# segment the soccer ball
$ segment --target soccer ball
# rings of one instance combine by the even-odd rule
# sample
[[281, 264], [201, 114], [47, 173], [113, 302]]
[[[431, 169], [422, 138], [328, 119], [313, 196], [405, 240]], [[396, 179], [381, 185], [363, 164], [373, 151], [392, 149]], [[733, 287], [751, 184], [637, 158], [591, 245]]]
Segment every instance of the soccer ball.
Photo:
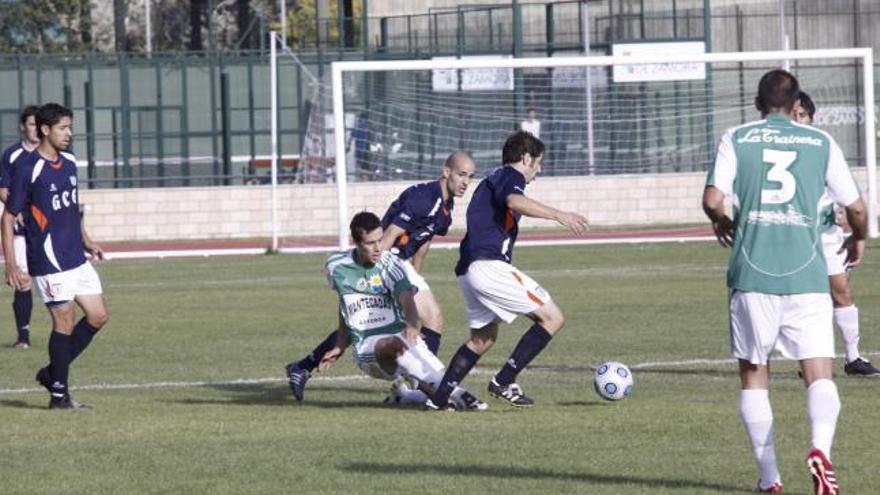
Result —
[[633, 382], [632, 374], [628, 367], [622, 363], [610, 361], [602, 364], [596, 368], [593, 377], [593, 386], [598, 395], [604, 399], [610, 401], [617, 401], [631, 396], [632, 392]]

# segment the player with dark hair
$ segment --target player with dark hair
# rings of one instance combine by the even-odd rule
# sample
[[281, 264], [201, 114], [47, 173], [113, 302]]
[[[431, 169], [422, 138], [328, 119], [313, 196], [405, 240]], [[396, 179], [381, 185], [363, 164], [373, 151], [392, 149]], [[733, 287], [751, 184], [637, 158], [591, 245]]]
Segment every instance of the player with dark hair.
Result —
[[[831, 448], [841, 404], [833, 376], [834, 339], [828, 273], [821, 247], [819, 216], [826, 191], [836, 203], [844, 205], [853, 233], [844, 243], [848, 265], [855, 266], [863, 257], [867, 215], [865, 206], [840, 148], [830, 135], [812, 127], [796, 124], [791, 118], [799, 92], [797, 79], [786, 71], [774, 70], [761, 77], [756, 106], [767, 118], [728, 129], [720, 141], [715, 162], [708, 175], [702, 204], [720, 244], [731, 249], [727, 280], [729, 289], [730, 343], [732, 354], [738, 359], [741, 382], [739, 410], [759, 468], [758, 491], [765, 493], [782, 493], [782, 481], [777, 465], [773, 428], [773, 414], [769, 398], [769, 354], [776, 348], [787, 358], [798, 360], [807, 390], [807, 410], [812, 432], [811, 447], [806, 459], [817, 494], [838, 494], [839, 488], [831, 459]], [[728, 196], [734, 205], [733, 219], [726, 214], [724, 201]]]
[[[845, 349], [845, 358], [844, 373], [853, 376], [880, 376], [880, 371], [869, 361], [861, 356], [858, 345], [860, 340], [859, 311], [854, 302], [846, 259], [846, 253], [841, 247], [846, 237], [846, 217], [829, 198], [826, 204], [826, 213], [823, 217], [822, 241], [828, 272], [834, 312], [834, 322], [840, 331]], [[809, 95], [801, 91], [794, 109], [794, 120], [801, 124], [812, 125], [816, 109], [815, 105]]]
[[[325, 265], [325, 274], [331, 287], [337, 294], [339, 302], [338, 313], [339, 318], [336, 343], [320, 360], [321, 369], [326, 369], [336, 361], [347, 346], [352, 345], [352, 356], [363, 373], [374, 378], [396, 381], [401, 377], [416, 380], [420, 389], [411, 390], [401, 384], [390, 400], [396, 404], [424, 404], [428, 393], [433, 392], [442, 376], [443, 365], [428, 349], [420, 336], [415, 298], [418, 288], [409, 281], [404, 263], [399, 257], [382, 249], [383, 232], [379, 218], [370, 212], [360, 212], [353, 217], [349, 228], [356, 247], [352, 250], [330, 254]], [[456, 388], [453, 397], [457, 408], [467, 410], [485, 410], [487, 405], [462, 388]]]
[[[5, 204], [9, 195], [9, 185], [12, 179], [12, 173], [16, 161], [33, 152], [41, 142], [37, 134], [36, 117], [38, 107], [30, 105], [22, 109], [19, 119], [19, 127], [21, 134], [21, 140], [6, 149], [0, 158], [0, 200]], [[30, 286], [20, 290], [14, 290], [13, 311], [18, 335], [13, 347], [23, 349], [30, 348], [29, 328], [33, 304]], [[23, 217], [19, 217], [14, 225], [14, 241], [15, 261], [23, 272], [28, 273], [25, 239], [22, 227]]]
[[551, 299], [549, 294], [532, 279], [512, 265], [512, 254], [518, 232], [518, 222], [522, 215], [553, 220], [579, 235], [588, 228], [587, 219], [580, 214], [558, 210], [525, 196], [526, 185], [534, 180], [541, 169], [544, 150], [543, 143], [527, 131], [517, 131], [507, 139], [502, 150], [503, 166], [496, 168], [476, 189], [467, 210], [467, 233], [460, 245], [460, 257], [455, 270], [466, 307], [471, 333], [470, 339], [458, 349], [450, 362], [441, 385], [425, 406], [429, 409], [447, 409], [450, 391], [462, 381], [484, 353], [491, 348], [497, 337], [500, 319], [510, 324], [519, 315], [524, 315], [535, 322], [522, 337], [507, 362], [489, 383], [490, 394], [518, 407], [532, 406], [533, 402], [516, 382], [517, 375], [535, 358], [563, 326], [565, 320], [562, 311]]
[[[36, 115], [37, 132], [41, 142], [34, 152], [16, 162], [9, 190], [9, 197], [2, 218], [2, 240], [7, 282], [19, 291], [31, 285], [31, 277], [52, 318], [53, 329], [49, 341], [49, 365], [39, 370], [35, 379], [50, 392], [49, 409], [79, 409], [88, 407], [70, 398], [68, 376], [71, 363], [88, 347], [93, 337], [109, 320], [98, 275], [86, 258], [84, 250], [94, 258], [103, 259], [103, 251], [89, 237], [84, 230], [78, 207], [77, 171], [75, 157], [67, 151], [72, 135], [73, 113], [68, 109], [53, 102], [40, 107]], [[17, 216], [25, 212], [25, 233], [29, 274], [21, 270], [14, 260], [13, 231]], [[76, 304], [86, 315], [75, 324]]]
[[[439, 179], [434, 181], [414, 185], [403, 191], [387, 210], [381, 222], [384, 230], [380, 249], [390, 251], [400, 257], [407, 272], [408, 279], [419, 289], [415, 296], [415, 302], [422, 325], [421, 335], [429, 350], [436, 355], [439, 348], [444, 321], [441, 309], [427, 283], [419, 273], [432, 241], [435, 235], [445, 236], [451, 224], [454, 198], [464, 196], [474, 175], [475, 165], [471, 157], [465, 152], [459, 151], [451, 154], [446, 160]], [[333, 331], [308, 355], [298, 361], [288, 364], [286, 370], [290, 387], [295, 398], [299, 401], [303, 399], [305, 384], [325, 353], [332, 349], [336, 342], [336, 332]]]

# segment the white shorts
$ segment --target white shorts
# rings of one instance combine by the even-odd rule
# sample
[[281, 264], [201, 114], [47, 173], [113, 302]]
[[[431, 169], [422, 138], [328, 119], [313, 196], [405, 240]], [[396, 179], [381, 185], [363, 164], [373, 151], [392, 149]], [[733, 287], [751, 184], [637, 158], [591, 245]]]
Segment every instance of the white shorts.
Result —
[[518, 315], [532, 313], [551, 300], [550, 294], [535, 281], [510, 264], [499, 260], [480, 260], [471, 263], [466, 274], [458, 277], [467, 313], [470, 328], [481, 328], [499, 319], [512, 323]]
[[416, 286], [419, 292], [426, 291], [430, 291], [430, 287], [422, 276], [416, 271], [414, 267], [409, 260], [403, 260], [403, 263], [406, 273], [408, 279], [412, 285]]
[[830, 276], [846, 273], [846, 260], [847, 252], [837, 253], [840, 249], [842, 244], [845, 239], [842, 229], [838, 228], [832, 229], [822, 234], [823, 251], [826, 262], [828, 274]]
[[16, 264], [24, 273], [28, 273], [27, 252], [26, 239], [24, 235], [13, 235], [13, 244]]
[[774, 346], [786, 358], [797, 360], [834, 356], [833, 309], [830, 295], [826, 293], [779, 295], [733, 290], [730, 297], [730, 345], [733, 356], [757, 364], [766, 364]]
[[68, 302], [74, 300], [76, 296], [85, 295], [97, 295], [102, 294], [102, 286], [99, 276], [91, 264], [87, 261], [76, 268], [61, 272], [33, 277], [33, 281], [44, 304]]
[[[370, 377], [385, 380], [392, 381], [402, 374], [406, 374], [404, 369], [400, 366], [392, 373], [386, 372], [379, 364], [376, 359], [375, 352], [375, 346], [380, 340], [390, 337], [395, 338], [400, 340], [409, 347], [404, 337], [404, 331], [393, 334], [385, 334], [375, 335], [368, 337], [353, 347], [352, 357], [359, 368], [363, 373]], [[426, 355], [433, 359], [430, 364], [431, 367], [438, 366], [440, 371], [444, 367], [429, 350], [422, 339], [418, 339], [416, 346], [418, 347], [417, 353], [422, 357]]]

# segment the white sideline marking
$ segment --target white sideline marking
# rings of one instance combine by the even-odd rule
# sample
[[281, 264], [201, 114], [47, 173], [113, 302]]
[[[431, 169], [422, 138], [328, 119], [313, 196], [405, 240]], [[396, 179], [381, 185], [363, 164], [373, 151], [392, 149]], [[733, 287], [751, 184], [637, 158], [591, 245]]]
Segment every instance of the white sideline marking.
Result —
[[[280, 377], [264, 377], [266, 378], [225, 380], [211, 381], [166, 381], [136, 384], [90, 384], [71, 387], [71, 390], [125, 390], [171, 388], [204, 387], [214, 386], [221, 387], [230, 387], [238, 385], [254, 385], [268, 383], [282, 383], [287, 381]], [[661, 361], [637, 363], [629, 366], [633, 370], [643, 369], [686, 366], [731, 364], [736, 363], [737, 359], [729, 358], [723, 359], [693, 359], [673, 361]], [[316, 376], [310, 379], [311, 383], [321, 383], [344, 382], [374, 380], [364, 375], [358, 374], [326, 377]], [[0, 395], [41, 392], [45, 390], [41, 387], [31, 387], [29, 388], [18, 388], [0, 389]], [[559, 371], [549, 367], [535, 369], [526, 369], [526, 373], [553, 373]], [[496, 369], [476, 368], [470, 372], [476, 375], [487, 375], [495, 373]], [[862, 353], [863, 356], [879, 356], [880, 352]], [[775, 356], [771, 361], [782, 361], [787, 359]], [[837, 359], [844, 356], [838, 354]]]
[[[714, 236], [688, 236], [678, 237], [670, 236], [668, 237], [634, 237], [599, 239], [568, 239], [546, 240], [519, 240], [516, 247], [570, 246], [599, 245], [641, 244], [699, 242], [716, 241]], [[116, 252], [110, 251], [106, 253], [107, 259], [133, 259], [156, 258], [203, 257], [237, 255], [252, 255], [263, 254], [267, 253], [267, 248], [232, 248], [228, 249], [193, 249], [163, 250], [121, 251]], [[281, 247], [279, 253], [288, 254], [322, 253], [338, 251], [338, 246]], [[460, 242], [451, 242], [446, 241], [432, 243], [432, 249], [458, 249]]]

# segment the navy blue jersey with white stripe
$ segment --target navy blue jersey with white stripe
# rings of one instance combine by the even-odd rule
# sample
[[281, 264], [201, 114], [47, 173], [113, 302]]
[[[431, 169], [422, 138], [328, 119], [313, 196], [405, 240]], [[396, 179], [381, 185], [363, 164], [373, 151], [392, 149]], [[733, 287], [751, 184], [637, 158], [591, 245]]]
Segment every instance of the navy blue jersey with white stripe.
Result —
[[10, 192], [6, 207], [13, 214], [25, 213], [25, 235], [27, 243], [28, 266], [30, 274], [38, 276], [70, 270], [83, 264], [86, 260], [84, 252], [78, 201], [77, 178], [77, 168], [74, 156], [63, 151], [54, 162], [49, 160], [34, 152], [16, 161], [13, 171]]
[[452, 196], [444, 202], [440, 180], [412, 185], [402, 192], [398, 197], [389, 207], [382, 220], [382, 226], [385, 230], [392, 224], [404, 229], [405, 233], [398, 237], [392, 249], [400, 258], [405, 260], [410, 258], [426, 243], [430, 241], [436, 235], [445, 236], [451, 224], [454, 202]]
[[482, 181], [475, 191], [467, 210], [467, 233], [460, 245], [460, 258], [455, 269], [456, 276], [464, 275], [473, 261], [480, 260], [499, 260], [510, 263], [514, 246], [518, 233], [518, 225], [521, 215], [507, 207], [507, 197], [513, 194], [523, 195], [526, 185], [526, 180], [522, 173], [509, 166], [502, 166], [493, 170], [487, 178]]

